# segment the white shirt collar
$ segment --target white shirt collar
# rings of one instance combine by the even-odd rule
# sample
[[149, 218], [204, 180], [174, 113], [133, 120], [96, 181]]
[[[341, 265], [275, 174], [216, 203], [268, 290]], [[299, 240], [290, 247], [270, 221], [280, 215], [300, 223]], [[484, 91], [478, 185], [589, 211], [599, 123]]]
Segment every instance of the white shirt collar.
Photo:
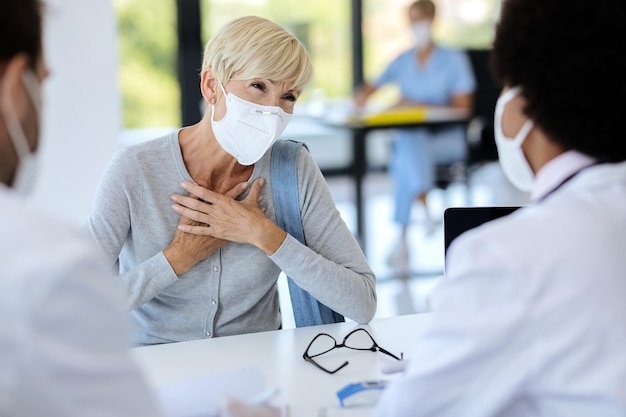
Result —
[[540, 169], [535, 178], [531, 194], [531, 201], [536, 201], [544, 197], [557, 187], [569, 177], [584, 168], [593, 164], [597, 161], [591, 157], [576, 151], [570, 150], [561, 154], [550, 161]]

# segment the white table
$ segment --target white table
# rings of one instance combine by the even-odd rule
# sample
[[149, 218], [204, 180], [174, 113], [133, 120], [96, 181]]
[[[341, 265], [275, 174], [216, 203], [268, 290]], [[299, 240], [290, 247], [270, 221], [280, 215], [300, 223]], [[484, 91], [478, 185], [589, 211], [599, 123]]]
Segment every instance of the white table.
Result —
[[418, 333], [429, 320], [430, 314], [415, 314], [374, 320], [368, 325], [360, 326], [352, 322], [266, 332], [137, 348], [132, 349], [132, 354], [145, 374], [149, 384], [157, 389], [168, 384], [249, 367], [259, 367], [263, 372], [267, 385], [280, 389], [277, 400], [288, 404], [291, 417], [347, 416], [366, 416], [371, 414], [371, 408], [341, 409], [335, 393], [348, 384], [361, 381], [398, 378], [398, 375], [385, 375], [380, 372], [380, 367], [397, 361], [379, 352], [359, 351], [343, 348], [335, 349], [319, 358], [319, 363], [331, 367], [340, 365], [345, 360], [349, 360], [349, 365], [333, 375], [324, 372], [302, 359], [302, 354], [311, 340], [320, 332], [328, 333], [341, 343], [345, 335], [357, 327], [365, 327], [380, 346], [397, 355], [403, 352], [405, 359], [409, 359]]

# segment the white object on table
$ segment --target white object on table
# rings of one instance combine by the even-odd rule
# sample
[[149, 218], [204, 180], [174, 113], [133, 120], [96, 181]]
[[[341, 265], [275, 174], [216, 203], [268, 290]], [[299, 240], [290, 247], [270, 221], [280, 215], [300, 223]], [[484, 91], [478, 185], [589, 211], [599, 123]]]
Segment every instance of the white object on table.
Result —
[[263, 374], [259, 367], [233, 370], [228, 372], [180, 381], [156, 388], [156, 395], [167, 417], [194, 417], [205, 416], [210, 417], [217, 416], [219, 407], [225, 399], [230, 398], [242, 401], [249, 399], [256, 403], [255, 398], [266, 391]]

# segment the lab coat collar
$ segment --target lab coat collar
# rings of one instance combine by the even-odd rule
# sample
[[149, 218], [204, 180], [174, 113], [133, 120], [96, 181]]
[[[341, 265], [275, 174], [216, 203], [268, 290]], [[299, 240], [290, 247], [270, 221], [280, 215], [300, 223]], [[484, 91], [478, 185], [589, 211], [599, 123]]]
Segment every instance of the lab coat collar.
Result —
[[13, 194], [13, 192], [12, 188], [1, 182], [0, 183], [0, 196], [5, 195], [9, 195]]
[[548, 162], [545, 166], [540, 169], [535, 178], [531, 194], [531, 201], [536, 202], [544, 198], [570, 177], [574, 175], [579, 171], [597, 162], [594, 158], [573, 150], [565, 152]]

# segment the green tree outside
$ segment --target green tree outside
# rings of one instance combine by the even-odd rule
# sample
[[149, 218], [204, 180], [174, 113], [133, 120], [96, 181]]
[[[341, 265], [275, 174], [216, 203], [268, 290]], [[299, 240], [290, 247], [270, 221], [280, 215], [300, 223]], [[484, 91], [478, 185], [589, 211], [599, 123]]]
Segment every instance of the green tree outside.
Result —
[[180, 107], [180, 93], [176, 71], [177, 32], [176, 27], [176, 5], [174, 0], [114, 0], [113, 4], [117, 13], [118, 25], [118, 45], [120, 56], [119, 80], [122, 99], [124, 127], [131, 128], [169, 126], [177, 126], [181, 124]]

